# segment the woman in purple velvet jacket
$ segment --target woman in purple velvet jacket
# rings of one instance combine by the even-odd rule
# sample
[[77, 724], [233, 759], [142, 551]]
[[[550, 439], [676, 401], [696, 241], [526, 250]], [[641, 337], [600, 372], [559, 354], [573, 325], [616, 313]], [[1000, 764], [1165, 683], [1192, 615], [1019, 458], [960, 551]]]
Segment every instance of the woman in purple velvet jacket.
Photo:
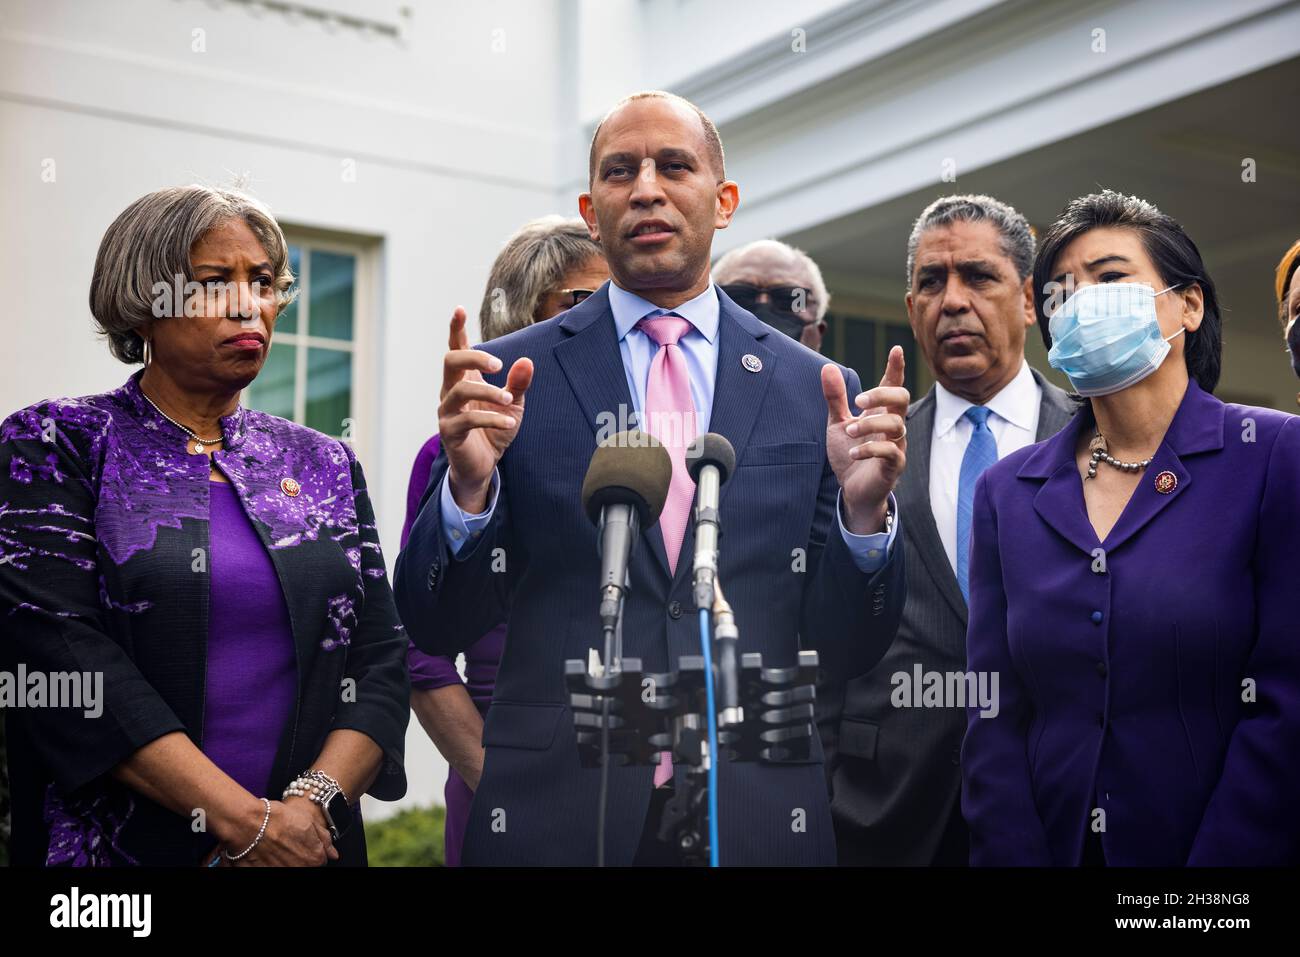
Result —
[[[504, 650], [506, 629], [504, 622], [488, 632], [466, 651], [465, 681], [461, 678], [452, 659], [424, 654], [410, 644], [408, 658], [412, 686], [411, 705], [427, 734], [449, 763], [446, 786], [445, 857], [448, 866], [458, 866], [468, 812], [482, 768], [484, 753], [482, 742], [483, 721], [492, 697], [497, 667]], [[589, 238], [584, 221], [552, 215], [527, 223], [509, 238], [492, 266], [479, 314], [483, 341], [553, 317], [577, 304], [610, 278], [601, 247]], [[439, 450], [439, 436], [433, 435], [418, 452], [409, 481], [407, 511], [401, 541], [402, 548], [420, 509]]]
[[103, 236], [92, 282], [91, 309], [116, 358], [145, 367], [112, 393], [42, 402], [11, 415], [0, 427], [0, 649], [6, 669], [78, 690], [66, 700], [7, 710], [15, 864], [274, 865], [365, 864], [365, 839], [355, 806], [364, 792], [392, 801], [404, 794], [403, 744], [409, 714], [404, 631], [396, 614], [360, 465], [347, 445], [296, 424], [240, 406], [239, 396], [265, 362], [277, 316], [291, 297], [287, 246], [278, 226], [263, 205], [237, 192], [195, 186], [158, 190], [129, 205]]
[[997, 708], [970, 711], [963, 751], [963, 810], [970, 826], [973, 865], [1280, 865], [1300, 862], [1300, 649], [1294, 611], [1294, 558], [1300, 539], [1300, 418], [1267, 409], [1223, 403], [1214, 397], [1222, 348], [1217, 295], [1196, 248], [1177, 223], [1143, 200], [1107, 191], [1072, 201], [1043, 237], [1033, 276], [1050, 364], [1064, 372], [1088, 404], [1061, 433], [990, 466], [975, 487], [970, 569], [969, 668], [1000, 676]]

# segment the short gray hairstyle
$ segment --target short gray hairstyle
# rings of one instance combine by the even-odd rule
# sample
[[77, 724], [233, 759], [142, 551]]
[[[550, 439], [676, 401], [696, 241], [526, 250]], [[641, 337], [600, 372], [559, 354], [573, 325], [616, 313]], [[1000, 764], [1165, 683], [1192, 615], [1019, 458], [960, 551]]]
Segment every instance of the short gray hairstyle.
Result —
[[808, 270], [811, 277], [812, 291], [816, 306], [816, 320], [821, 321], [829, 308], [830, 296], [821, 272], [815, 261], [804, 251], [776, 239], [770, 238], [756, 241], [729, 251], [720, 258], [714, 266], [712, 272], [714, 282], [718, 285], [724, 285], [729, 281], [728, 277], [737, 267], [743, 257], [750, 252], [763, 247], [777, 247], [789, 254]]
[[990, 196], [981, 194], [957, 194], [938, 198], [924, 209], [913, 225], [907, 246], [907, 286], [911, 288], [915, 259], [922, 234], [929, 229], [946, 226], [956, 222], [989, 221], [998, 231], [1002, 240], [1003, 252], [1013, 263], [1022, 282], [1032, 273], [1035, 254], [1035, 237], [1026, 219], [1011, 206]]
[[561, 281], [568, 272], [604, 255], [601, 246], [590, 238], [586, 224], [581, 218], [550, 215], [528, 222], [512, 235], [494, 261], [480, 309], [480, 330], [484, 341], [508, 334], [531, 324], [540, 318], [537, 314], [542, 298]]
[[142, 362], [144, 340], [138, 331], [155, 320], [156, 286], [161, 283], [171, 287], [177, 275], [192, 282], [191, 249], [207, 232], [233, 218], [242, 219], [262, 245], [271, 265], [279, 312], [296, 296], [286, 240], [280, 227], [266, 206], [241, 191], [198, 185], [159, 188], [132, 203], [108, 226], [99, 246], [89, 292], [90, 309], [100, 333], [108, 340], [110, 352], [121, 361], [130, 364]]

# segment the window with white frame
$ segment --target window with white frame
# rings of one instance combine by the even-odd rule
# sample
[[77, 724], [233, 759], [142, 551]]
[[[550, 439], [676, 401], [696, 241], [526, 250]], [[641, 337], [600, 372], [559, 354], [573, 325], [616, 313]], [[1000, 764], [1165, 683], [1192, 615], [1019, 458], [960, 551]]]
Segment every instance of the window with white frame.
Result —
[[243, 398], [245, 405], [291, 420], [337, 438], [353, 440], [359, 415], [360, 381], [364, 376], [360, 355], [362, 351], [366, 249], [364, 245], [289, 236], [290, 265], [297, 281], [298, 298], [282, 312], [276, 323], [268, 357], [256, 380], [247, 389]]

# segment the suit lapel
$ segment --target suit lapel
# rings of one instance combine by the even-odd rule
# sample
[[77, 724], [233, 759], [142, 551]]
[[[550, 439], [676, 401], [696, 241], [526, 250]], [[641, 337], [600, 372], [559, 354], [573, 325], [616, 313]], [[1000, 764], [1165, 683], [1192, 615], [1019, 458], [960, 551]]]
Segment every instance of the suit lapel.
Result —
[[931, 448], [936, 410], [935, 390], [933, 386], [929, 393], [912, 407], [907, 414], [909, 464], [900, 481], [896, 494], [901, 520], [910, 531], [910, 535], [931, 577], [964, 627], [967, 621], [967, 608], [935, 522], [930, 497]]
[[1033, 499], [1034, 508], [1041, 518], [1060, 535], [1083, 552], [1090, 554], [1099, 544], [1086, 514], [1074, 452], [1083, 423], [1091, 417], [1077, 414], [1056, 434], [1037, 444], [1016, 473], [1018, 478], [1046, 479]]
[[[1193, 479], [1181, 456], [1222, 449], [1225, 408], [1222, 402], [1201, 390], [1194, 380], [1190, 380], [1186, 392], [1164, 438], [1115, 525], [1108, 534], [1103, 545], [1108, 552], [1120, 547], [1187, 490]], [[1163, 493], [1157, 490], [1156, 478], [1167, 472], [1173, 474], [1177, 482], [1172, 489]]]
[[611, 361], [620, 355], [606, 284], [588, 299], [559, 317], [559, 326], [570, 335], [553, 346], [553, 352], [593, 431], [619, 431], [624, 427], [634, 408], [621, 361]]
[[[1057, 532], [1084, 551], [1091, 553], [1098, 545], [1094, 531], [1082, 505], [1082, 496], [1074, 484], [1079, 480], [1073, 452], [1079, 431], [1077, 426], [1069, 430], [1069, 441], [1059, 440], [1053, 444], [1052, 465], [1046, 466], [1047, 456], [1041, 458], [1039, 468], [1051, 469], [1044, 475], [1049, 479], [1035, 498], [1035, 509]], [[1066, 430], [1082, 405], [1069, 398], [1069, 394], [1050, 383], [1035, 369], [1030, 370], [1042, 389], [1037, 435], [1038, 443], [1046, 443]], [[1029, 461], [1040, 459], [1038, 452]], [[1019, 474], [1025, 475], [1025, 466]]]
[[[1180, 406], [1154, 456], [1105, 542], [1099, 542], [1087, 514], [1075, 452], [1082, 428], [1092, 428], [1092, 415], [1077, 415], [1057, 435], [1037, 447], [1018, 472], [1018, 477], [1047, 479], [1033, 500], [1036, 511], [1057, 533], [1089, 555], [1098, 547], [1110, 552], [1124, 544], [1184, 492], [1193, 479], [1180, 457], [1223, 448], [1224, 405], [1190, 381]], [[1162, 472], [1171, 472], [1177, 484], [1164, 494], [1157, 490], [1155, 482]]]

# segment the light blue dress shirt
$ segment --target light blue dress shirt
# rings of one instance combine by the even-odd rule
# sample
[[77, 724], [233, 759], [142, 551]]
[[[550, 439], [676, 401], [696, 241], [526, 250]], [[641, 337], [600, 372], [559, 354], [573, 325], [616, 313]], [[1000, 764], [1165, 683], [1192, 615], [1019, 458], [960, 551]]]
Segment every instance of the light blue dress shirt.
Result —
[[[702, 294], [670, 311], [690, 321], [692, 329], [678, 342], [686, 360], [699, 435], [708, 431], [717, 371], [720, 304], [712, 282]], [[650, 366], [659, 347], [649, 335], [634, 327], [645, 315], [663, 311], [646, 300], [619, 287], [611, 281], [609, 285], [609, 300], [619, 341], [620, 353], [635, 409], [638, 416], [643, 408]], [[495, 509], [499, 487], [499, 474], [494, 470], [487, 510], [477, 515], [466, 514], [454, 501], [447, 481], [442, 482], [440, 511], [451, 554], [458, 557], [466, 543], [476, 540], [489, 522]], [[866, 574], [872, 574], [882, 567], [890, 553], [899, 528], [897, 505], [891, 492], [888, 505], [896, 518], [890, 531], [864, 535], [850, 533], [844, 525], [837, 496], [837, 515], [843, 537], [858, 568]]]

